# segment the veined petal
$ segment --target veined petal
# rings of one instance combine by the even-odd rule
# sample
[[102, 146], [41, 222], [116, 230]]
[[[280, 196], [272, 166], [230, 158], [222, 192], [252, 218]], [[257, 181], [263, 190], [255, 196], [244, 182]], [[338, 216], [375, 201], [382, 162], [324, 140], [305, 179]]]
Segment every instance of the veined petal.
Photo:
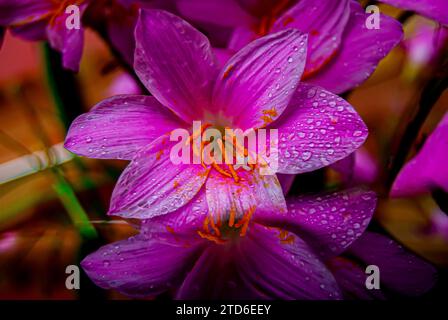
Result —
[[175, 143], [169, 141], [168, 134], [157, 139], [150, 145], [139, 151], [136, 156], [120, 177], [112, 195], [111, 203], [109, 211], [109, 215], [116, 215], [127, 218], [148, 219], [157, 216], [163, 215], [175, 211], [190, 202], [192, 198], [196, 195], [206, 180], [209, 170], [200, 165], [190, 164], [174, 164], [170, 158], [170, 151]]
[[401, 24], [397, 20], [385, 15], [381, 15], [380, 29], [367, 29], [365, 23], [368, 16], [358, 2], [351, 1], [350, 8], [350, 19], [346, 27], [342, 42], [337, 53], [331, 61], [317, 73], [306, 81], [325, 88], [330, 91], [338, 94], [354, 88], [367, 79], [374, 71], [379, 63], [401, 40], [403, 36], [403, 32]]
[[137, 95], [119, 95], [107, 99], [96, 105], [93, 109], [74, 120], [66, 137], [65, 147], [72, 152], [79, 155], [93, 158], [112, 159], [123, 159], [130, 160], [136, 155], [137, 151], [147, 146], [160, 136], [170, 132], [174, 129], [186, 126], [172, 112], [164, 107], [153, 97]]
[[[84, 30], [81, 26], [79, 29], [68, 29], [66, 25], [66, 21], [69, 15], [64, 11], [47, 24], [47, 32], [48, 40], [52, 48], [62, 53], [62, 63], [64, 67], [75, 72], [79, 71], [79, 66], [82, 54], [84, 42]], [[80, 14], [82, 15], [87, 5], [85, 4], [80, 6]]]
[[247, 282], [238, 272], [238, 263], [239, 255], [234, 250], [230, 250], [225, 246], [220, 246], [210, 245], [203, 253], [185, 279], [177, 293], [176, 298], [181, 300], [208, 299], [216, 300], [217, 299], [233, 299], [237, 300], [258, 299], [268, 298], [258, 290], [258, 287]]
[[240, 275], [250, 284], [259, 289], [260, 296], [272, 299], [322, 299], [326, 300], [342, 298], [339, 288], [332, 274], [304, 241], [292, 234], [288, 241], [282, 240], [280, 232], [276, 230], [270, 229], [254, 224], [248, 232], [247, 239], [243, 239], [237, 249]]
[[284, 14], [273, 26], [272, 31], [275, 32], [287, 28], [296, 28], [301, 31], [308, 34], [308, 51], [304, 77], [308, 77], [315, 73], [335, 55], [341, 43], [344, 31], [350, 15], [350, 0], [341, 0], [337, 1], [331, 0], [325, 0], [317, 2], [314, 0], [301, 0]]
[[217, 113], [230, 120], [233, 125], [245, 129], [263, 127], [278, 118], [289, 103], [302, 74], [305, 63], [306, 53], [306, 35], [301, 33], [297, 30], [289, 29], [256, 40], [244, 48], [229, 60], [219, 75], [213, 93], [213, 113]]
[[279, 181], [275, 175], [261, 175], [257, 170], [246, 172], [239, 169], [238, 174], [242, 180], [235, 182], [232, 178], [226, 177], [214, 170], [211, 171], [206, 184], [206, 195], [210, 213], [215, 217], [219, 216], [224, 221], [228, 218], [231, 211], [235, 212], [235, 218], [241, 218], [242, 215], [250, 211], [259, 210], [270, 212], [271, 211], [286, 212], [286, 204]]
[[276, 230], [270, 230], [258, 225], [250, 226], [250, 233], [232, 247], [217, 245], [212, 245], [204, 251], [186, 278], [177, 294], [177, 299], [333, 299], [337, 299], [341, 297], [334, 279], [331, 274], [303, 241], [294, 235], [290, 236], [294, 239], [290, 244], [282, 243]]
[[270, 126], [278, 129], [279, 173], [295, 174], [312, 171], [329, 165], [348, 156], [363, 144], [368, 134], [368, 129], [360, 117], [349, 103], [337, 96], [319, 87], [304, 83], [300, 84], [287, 109], [282, 116]]
[[207, 38], [185, 21], [167, 12], [159, 10], [141, 10], [135, 33], [136, 39], [136, 47], [134, 65], [136, 72], [141, 80], [152, 94], [164, 105], [168, 107], [181, 118], [190, 123], [195, 120], [202, 119], [203, 112], [209, 107], [212, 89], [218, 71], [217, 62]]
[[189, 271], [201, 250], [200, 245], [196, 244], [188, 247], [184, 243], [175, 241], [168, 242], [155, 239], [148, 239], [140, 235], [125, 240], [104, 246], [94, 253], [86, 257], [80, 264], [91, 279], [99, 286], [104, 289], [114, 289], [129, 296], [140, 297], [145, 297], [161, 293], [179, 284], [183, 279], [183, 274]]
[[375, 209], [376, 203], [376, 195], [372, 192], [356, 189], [324, 195], [316, 196], [305, 196], [287, 199], [288, 213], [283, 215], [276, 213], [257, 214], [254, 218], [261, 223], [274, 226], [279, 226], [295, 233], [310, 244], [321, 256], [326, 258], [338, 255], [344, 251], [358, 238], [362, 235], [370, 221]]
[[209, 0], [205, 1], [201, 0], [177, 0], [176, 5], [181, 15], [193, 21], [214, 24], [225, 27], [235, 27], [243, 25], [249, 26], [256, 22], [254, 17], [253, 17], [242, 8], [236, 0], [228, 0], [224, 1], [220, 0]]
[[199, 191], [188, 203], [177, 210], [171, 213], [153, 218], [142, 222], [140, 230], [150, 232], [153, 225], [157, 224], [165, 226], [166, 230], [164, 230], [176, 235], [181, 235], [194, 233], [198, 230], [202, 228], [204, 221], [208, 215], [208, 206], [205, 189], [203, 186]]
[[382, 0], [380, 1], [402, 9], [409, 10], [417, 12], [417, 13], [435, 20], [445, 25], [448, 25], [448, 2], [445, 0], [418, 0], [420, 1], [412, 0]]
[[448, 113], [446, 113], [440, 123], [434, 131], [428, 138], [422, 148], [415, 157], [410, 160], [400, 171], [392, 187], [391, 195], [397, 197], [410, 196], [430, 191], [439, 188], [448, 193], [448, 166], [445, 164], [448, 157]]

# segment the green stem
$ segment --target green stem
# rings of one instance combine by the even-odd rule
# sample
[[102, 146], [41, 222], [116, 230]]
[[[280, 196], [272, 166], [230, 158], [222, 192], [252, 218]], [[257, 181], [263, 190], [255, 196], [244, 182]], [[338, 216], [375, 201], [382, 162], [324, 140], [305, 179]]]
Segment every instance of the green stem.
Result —
[[71, 186], [64, 177], [61, 172], [57, 168], [53, 168], [53, 172], [56, 179], [56, 182], [53, 187], [61, 202], [65, 208], [69, 215], [73, 223], [83, 238], [92, 239], [97, 238], [98, 234], [93, 226], [90, 222], [88, 216], [77, 198], [75, 192]]
[[42, 48], [44, 59], [46, 76], [49, 88], [60, 118], [66, 130], [70, 127], [70, 125], [75, 118], [84, 112], [82, 97], [77, 80], [73, 73], [64, 69], [61, 64], [61, 55], [52, 49], [48, 44], [44, 44]]

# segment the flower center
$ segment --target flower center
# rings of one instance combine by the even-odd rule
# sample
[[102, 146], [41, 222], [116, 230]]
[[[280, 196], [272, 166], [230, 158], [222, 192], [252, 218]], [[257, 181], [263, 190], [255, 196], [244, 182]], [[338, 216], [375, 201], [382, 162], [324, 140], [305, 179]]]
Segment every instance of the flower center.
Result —
[[244, 237], [246, 233], [252, 216], [255, 210], [255, 207], [251, 207], [250, 209], [246, 211], [242, 217], [236, 222], [236, 213], [235, 209], [230, 209], [229, 219], [224, 222], [221, 219], [220, 215], [218, 215], [217, 222], [211, 213], [206, 217], [204, 221], [202, 230], [197, 231], [198, 235], [203, 238], [209, 240], [218, 244], [223, 244], [227, 243], [231, 240], [237, 239], [240, 237]]
[[[255, 158], [251, 155], [246, 147], [233, 135], [229, 135], [227, 131], [228, 127], [222, 127], [214, 126], [209, 123], [207, 123], [203, 125], [202, 124], [199, 130], [194, 130], [187, 141], [187, 143], [192, 145], [193, 154], [201, 159], [201, 164], [205, 169], [207, 164], [211, 166], [216, 171], [225, 177], [231, 178], [237, 183], [241, 181], [242, 179], [238, 172], [240, 165], [239, 163], [240, 159], [248, 160], [242, 164], [246, 171], [253, 171], [255, 168]], [[204, 139], [204, 134], [207, 129], [216, 129], [221, 134], [218, 136], [213, 136], [212, 139]], [[204, 149], [211, 144], [213, 142], [213, 148], [205, 154]], [[200, 138], [200, 143], [198, 143], [198, 138]]]

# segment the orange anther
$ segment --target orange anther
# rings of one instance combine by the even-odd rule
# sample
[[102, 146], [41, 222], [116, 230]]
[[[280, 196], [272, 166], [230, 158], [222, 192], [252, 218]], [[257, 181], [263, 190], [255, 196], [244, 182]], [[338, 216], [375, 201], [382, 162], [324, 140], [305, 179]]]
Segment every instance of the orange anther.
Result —
[[230, 173], [232, 176], [235, 182], [237, 183], [240, 181], [240, 177], [237, 174], [233, 166], [234, 165], [229, 164], [226, 166], [228, 166]]
[[214, 242], [218, 244], [224, 244], [225, 242], [225, 241], [215, 236], [210, 234], [206, 234], [200, 231], [197, 231], [198, 235], [203, 238]]
[[214, 169], [223, 175], [228, 177], [232, 178], [232, 175], [223, 169], [218, 165], [214, 162], [211, 164]]
[[213, 216], [210, 213], [210, 220], [209, 218], [210, 225], [215, 233], [216, 235], [216, 236], [220, 237], [221, 235], [221, 234], [220, 230], [216, 227]]
[[229, 221], [228, 223], [229, 227], [233, 227], [234, 226], [235, 218], [235, 209], [232, 207], [230, 210], [230, 214]]

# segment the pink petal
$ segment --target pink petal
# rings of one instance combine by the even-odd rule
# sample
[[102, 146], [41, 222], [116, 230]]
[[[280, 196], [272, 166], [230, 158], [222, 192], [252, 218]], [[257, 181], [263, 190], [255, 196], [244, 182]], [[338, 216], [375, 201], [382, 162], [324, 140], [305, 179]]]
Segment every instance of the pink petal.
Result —
[[402, 9], [409, 10], [417, 12], [417, 13], [435, 20], [445, 25], [448, 25], [448, 2], [445, 0], [422, 0], [418, 1], [414, 0], [382, 0], [380, 1]]
[[[66, 26], [66, 21], [69, 15], [64, 12], [55, 18], [53, 22], [47, 25], [47, 32], [48, 40], [52, 48], [62, 53], [62, 63], [64, 68], [69, 69], [75, 72], [78, 72], [83, 49], [84, 39], [84, 30], [81, 26], [80, 29], [68, 29]], [[81, 15], [86, 7], [86, 5], [82, 5], [80, 8]]]
[[368, 300], [379, 299], [384, 300], [385, 298], [381, 290], [368, 290], [365, 283], [367, 276], [365, 272], [365, 268], [363, 268], [355, 262], [342, 257], [336, 257], [327, 262], [327, 263], [337, 282], [344, 294], [344, 297], [348, 299], [357, 299]]
[[331, 0], [325, 0], [317, 2], [314, 0], [301, 0], [284, 14], [273, 26], [272, 33], [287, 28], [296, 28], [302, 32], [308, 33], [308, 50], [307, 59], [304, 76], [307, 77], [316, 72], [333, 57], [340, 46], [345, 28], [349, 18], [350, 12], [349, 8], [350, 4], [350, 0], [341, 0], [337, 1]]
[[22, 0], [18, 1], [10, 0], [0, 0], [0, 25], [4, 26], [8, 26], [16, 24], [30, 23], [41, 19], [45, 17], [51, 10], [55, 9], [55, 4], [50, 0]]
[[394, 197], [399, 197], [410, 196], [422, 193], [429, 192], [433, 189], [440, 188], [448, 193], [448, 166], [445, 164], [448, 157], [448, 113], [446, 113], [440, 123], [434, 131], [428, 138], [422, 148], [415, 157], [410, 160], [400, 171], [392, 187], [391, 194]]
[[401, 24], [393, 18], [385, 15], [381, 15], [380, 29], [366, 29], [365, 22], [368, 16], [357, 2], [351, 1], [350, 5], [351, 11], [350, 18], [338, 52], [330, 62], [316, 74], [306, 81], [315, 84], [335, 93], [342, 93], [357, 86], [367, 79], [374, 71], [379, 62], [400, 42], [403, 36], [403, 32]]
[[349, 249], [348, 253], [367, 265], [375, 265], [379, 267], [380, 271], [381, 283], [390, 290], [409, 296], [418, 296], [423, 294], [432, 288], [435, 284], [437, 275], [436, 270], [432, 265], [408, 251], [396, 242], [385, 236], [376, 233], [366, 232], [363, 236], [354, 243]]
[[345, 100], [321, 88], [306, 84], [300, 84], [287, 109], [279, 120], [272, 124], [272, 128], [278, 128], [279, 145], [279, 167], [278, 172], [283, 173], [294, 174], [312, 171], [329, 165], [348, 156], [363, 144], [368, 134], [367, 127], [353, 108]]
[[357, 189], [356, 189], [318, 196], [304, 196], [288, 199], [288, 214], [282, 215], [277, 213], [265, 214], [259, 214], [255, 216], [256, 220], [269, 225], [276, 226], [280, 226], [295, 233], [310, 244], [320, 256], [327, 257], [336, 256], [344, 251], [358, 238], [362, 235], [370, 221], [375, 209], [376, 203], [376, 197], [374, 193]]
[[[305, 243], [295, 235], [291, 235], [292, 240], [285, 242], [277, 230], [267, 228], [251, 223], [247, 235], [241, 238], [237, 242], [224, 245], [216, 245], [209, 242], [209, 247], [203, 253], [189, 273], [178, 292], [177, 299], [273, 299], [277, 298], [290, 299], [334, 299], [340, 297], [338, 289], [332, 276], [319, 259]], [[171, 231], [170, 236], [181, 242], [185, 239], [181, 231], [177, 229]], [[151, 235], [159, 237], [158, 229], [152, 229]], [[159, 218], [150, 220], [153, 222]]]
[[234, 27], [242, 25], [250, 25], [256, 22], [254, 17], [253, 17], [242, 8], [236, 0], [228, 0], [224, 1], [220, 0], [209, 0], [205, 1], [201, 0], [177, 0], [176, 3], [177, 8], [181, 14], [183, 16], [190, 20], [198, 22], [214, 24], [225, 27]]
[[277, 174], [277, 177], [279, 181], [282, 188], [284, 194], [287, 195], [293, 184], [295, 177], [295, 175], [285, 174]]
[[340, 298], [340, 293], [335, 281], [330, 272], [301, 239], [292, 235], [293, 240], [290, 244], [282, 243], [278, 236], [278, 231], [265, 228], [254, 224], [247, 235], [234, 244], [224, 245], [211, 245], [202, 255], [186, 278], [178, 292], [177, 299], [299, 299], [335, 299]]
[[139, 151], [134, 159], [121, 175], [113, 192], [109, 212], [110, 215], [116, 215], [127, 218], [147, 219], [173, 212], [190, 202], [192, 198], [196, 195], [206, 180], [207, 176], [209, 170], [204, 168], [200, 165], [188, 164], [173, 164], [170, 158], [170, 150], [174, 146], [174, 142], [169, 142], [169, 135], [164, 135], [156, 140], [149, 146]]
[[213, 50], [216, 56], [220, 66], [224, 66], [227, 62], [233, 55], [233, 51], [232, 50], [217, 48], [213, 48]]
[[253, 42], [240, 51], [228, 61], [218, 77], [213, 94], [213, 113], [221, 113], [237, 127], [244, 129], [261, 127], [273, 121], [283, 112], [291, 98], [299, 81], [304, 68], [306, 53], [306, 36], [298, 31], [290, 29], [261, 38]]
[[258, 38], [259, 38], [259, 35], [253, 30], [249, 27], [245, 27], [243, 26], [241, 27], [235, 28], [232, 33], [228, 46], [229, 49], [234, 51], [238, 51], [245, 47], [247, 44], [253, 41]]
[[278, 230], [270, 229], [254, 224], [247, 234], [248, 239], [242, 239], [238, 248], [239, 257], [238, 261], [241, 277], [250, 284], [259, 289], [260, 293], [268, 298], [275, 299], [341, 299], [341, 294], [333, 276], [308, 245], [298, 237], [291, 235], [292, 239], [287, 242], [282, 241]]
[[177, 293], [176, 299], [183, 300], [199, 300], [204, 299], [208, 300], [225, 299], [239, 300], [258, 299], [267, 299], [266, 295], [260, 292], [257, 287], [247, 283], [246, 279], [242, 278], [238, 271], [238, 261], [239, 257], [238, 252], [231, 250], [226, 246], [218, 246], [212, 245], [205, 250], [185, 279]]
[[144, 220], [141, 225], [141, 231], [151, 232], [151, 230], [155, 224], [163, 225], [171, 232], [176, 235], [181, 235], [191, 233], [195, 233], [203, 227], [203, 222], [209, 214], [205, 188], [201, 188], [197, 194], [185, 205], [173, 212], [165, 215], [155, 217], [149, 220]]
[[197, 244], [187, 248], [184, 243], [175, 241], [161, 241], [157, 239], [147, 239], [140, 235], [118, 242], [104, 246], [84, 259], [81, 264], [85, 271], [95, 284], [105, 289], [113, 289], [130, 296], [139, 297], [145, 297], [161, 293], [179, 284], [183, 279], [183, 274], [189, 271], [200, 252], [200, 248]]
[[188, 122], [201, 119], [210, 102], [212, 86], [218, 72], [216, 59], [212, 52], [208, 39], [189, 24], [181, 19], [167, 12], [159, 10], [142, 10], [136, 29], [136, 47], [134, 64], [136, 72], [149, 91], [164, 105], [168, 107], [184, 120]]
[[137, 151], [147, 146], [160, 136], [169, 132], [174, 129], [184, 126], [173, 113], [159, 104], [155, 98], [141, 95], [121, 95], [106, 99], [95, 106], [91, 111], [80, 116], [73, 122], [66, 137], [65, 146], [70, 151], [79, 155], [93, 158], [112, 159], [123, 159], [130, 160], [136, 155]]
[[221, 216], [221, 220], [226, 221], [231, 210], [235, 210], [236, 218], [241, 218], [243, 214], [256, 208], [256, 210], [286, 212], [286, 205], [280, 184], [275, 175], [261, 175], [257, 170], [246, 172], [239, 170], [237, 171], [242, 181], [236, 182], [231, 178], [224, 176], [212, 169], [206, 184], [206, 195], [210, 213], [216, 217]]

